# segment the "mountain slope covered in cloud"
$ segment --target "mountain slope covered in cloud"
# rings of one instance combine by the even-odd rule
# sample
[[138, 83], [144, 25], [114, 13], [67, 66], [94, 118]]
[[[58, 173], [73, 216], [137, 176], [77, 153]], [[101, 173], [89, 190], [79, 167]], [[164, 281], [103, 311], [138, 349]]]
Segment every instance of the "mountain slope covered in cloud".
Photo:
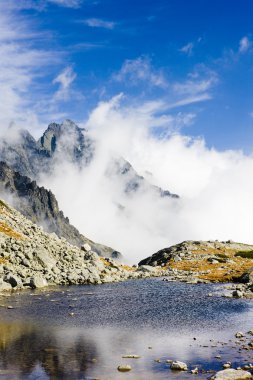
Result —
[[[73, 227], [59, 209], [56, 199], [52, 193], [37, 185], [35, 180], [50, 189], [57, 190], [58, 196], [64, 194], [70, 197], [69, 202], [61, 201], [61, 207], [64, 211], [67, 206], [74, 207], [75, 212], [82, 216], [77, 228], [87, 236], [86, 229], [92, 225], [90, 232], [93, 240], [104, 242], [103, 236], [96, 238], [97, 231], [101, 229], [101, 221], [95, 227], [93, 219], [98, 221], [102, 218], [97, 213], [97, 207], [100, 203], [103, 216], [111, 218], [110, 212], [114, 212], [119, 219], [128, 219], [137, 203], [142, 202], [145, 197], [150, 197], [156, 201], [177, 200], [179, 196], [150, 183], [142, 176], [137, 174], [132, 165], [117, 153], [108, 151], [105, 156], [101, 149], [100, 142], [87, 132], [84, 128], [80, 128], [70, 120], [66, 120], [61, 124], [51, 123], [37, 142], [28, 131], [10, 127], [0, 140], [1, 180], [1, 192], [10, 199], [11, 203], [32, 220], [43, 226], [48, 231], [64, 237], [73, 244], [80, 245], [88, 240]], [[99, 254], [108, 256], [112, 254], [116, 256], [111, 248], [89, 242]], [[78, 185], [70, 178], [74, 175], [82, 182]], [[92, 199], [87, 198], [87, 189], [92, 191]], [[75, 201], [81, 197], [77, 212]], [[110, 235], [105, 237], [106, 244], [109, 245]], [[111, 208], [108, 214], [103, 212], [106, 207]], [[103, 198], [103, 190], [110, 198]], [[65, 179], [69, 183], [64, 185]], [[100, 189], [96, 181], [100, 182]], [[90, 205], [84, 204], [85, 200]], [[82, 190], [83, 194], [78, 191]], [[56, 180], [60, 187], [56, 184]]]

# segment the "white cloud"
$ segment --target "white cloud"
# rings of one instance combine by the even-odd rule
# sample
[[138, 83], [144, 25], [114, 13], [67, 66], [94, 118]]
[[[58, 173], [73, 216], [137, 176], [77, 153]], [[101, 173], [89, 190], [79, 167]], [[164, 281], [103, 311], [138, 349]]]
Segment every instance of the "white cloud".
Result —
[[195, 103], [206, 101], [211, 99], [212, 98], [210, 94], [206, 93], [205, 93], [194, 96], [186, 97], [168, 105], [168, 109], [170, 109], [184, 106], [189, 105]]
[[36, 95], [32, 85], [44, 74], [46, 68], [59, 63], [59, 55], [49, 50], [37, 49], [36, 44], [37, 38], [44, 38], [43, 34], [36, 31], [33, 24], [28, 19], [21, 17], [17, 11], [10, 6], [6, 8], [1, 2], [0, 7], [0, 72], [0, 126], [3, 127], [13, 122], [26, 126], [33, 120], [34, 128], [39, 125], [36, 109]]
[[242, 38], [239, 43], [239, 53], [245, 53], [249, 50], [251, 46], [251, 42], [248, 37], [247, 38], [246, 36]]
[[[123, 98], [120, 96], [108, 102], [102, 102], [93, 110], [88, 121], [84, 126], [89, 129], [91, 134], [98, 140], [97, 153], [93, 162], [81, 171], [74, 168], [63, 160], [61, 169], [50, 178], [46, 178], [47, 184], [56, 194], [61, 206], [74, 224], [84, 233], [92, 239], [108, 244], [122, 252], [132, 262], [136, 262], [140, 259], [153, 253], [157, 250], [186, 239], [214, 239], [242, 241], [252, 243], [252, 231], [251, 216], [253, 212], [253, 157], [245, 155], [237, 151], [218, 151], [207, 147], [202, 139], [193, 139], [175, 132], [175, 125], [180, 114], [175, 117], [163, 113], [165, 106], [163, 102], [149, 102], [140, 106], [122, 107]], [[149, 181], [180, 195], [179, 200], [157, 198], [149, 191], [130, 197], [121, 192], [120, 183], [116, 177], [111, 181], [104, 175], [111, 157], [116, 155], [125, 157], [141, 175], [149, 175]], [[152, 131], [154, 126], [167, 126], [172, 133], [163, 138]], [[125, 209], [118, 209], [117, 204], [123, 205]], [[60, 176], [67, 171], [69, 176]]]
[[205, 69], [203, 73], [203, 68], [199, 69], [201, 70], [196, 70], [188, 75], [189, 79], [183, 82], [174, 83], [173, 88], [175, 92], [180, 95], [189, 95], [194, 96], [201, 95], [205, 94], [206, 97], [210, 96], [208, 92], [218, 83], [218, 78], [216, 73], [212, 71]]
[[137, 86], [141, 82], [145, 83], [147, 86], [151, 85], [156, 87], [165, 88], [168, 86], [167, 80], [161, 70], [155, 70], [152, 66], [151, 61], [146, 57], [142, 56], [138, 58], [133, 60], [126, 60], [119, 71], [112, 76], [113, 80], [120, 82], [124, 82], [129, 85]]
[[76, 77], [76, 75], [73, 70], [72, 67], [68, 66], [62, 71], [60, 73], [53, 81], [54, 84], [59, 84], [59, 88], [57, 92], [56, 92], [54, 96], [54, 100], [67, 100], [69, 97], [71, 84], [72, 84]]
[[96, 18], [90, 18], [83, 21], [83, 23], [84, 23], [90, 27], [99, 28], [110, 29], [114, 29], [116, 25], [116, 23], [112, 21], [108, 21]]
[[52, 3], [57, 5], [60, 6], [72, 8], [77, 8], [81, 5], [82, 1], [83, 0], [47, 0], [48, 3]]
[[192, 55], [193, 52], [194, 44], [193, 42], [189, 42], [189, 43], [185, 45], [181, 48], [179, 50], [180, 52], [184, 53], [189, 56]]

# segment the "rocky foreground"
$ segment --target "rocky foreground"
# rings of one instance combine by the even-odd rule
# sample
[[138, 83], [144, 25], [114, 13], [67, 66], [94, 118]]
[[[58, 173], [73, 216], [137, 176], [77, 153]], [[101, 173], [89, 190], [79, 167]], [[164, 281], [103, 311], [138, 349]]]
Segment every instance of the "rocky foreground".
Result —
[[43, 231], [43, 229], [30, 221], [17, 211], [2, 201], [0, 203], [0, 291], [15, 289], [30, 288], [39, 288], [51, 285], [92, 284], [97, 284], [122, 281], [128, 279], [142, 278], [149, 277], [160, 276], [165, 273], [163, 270], [150, 267], [142, 266], [137, 269], [132, 267], [122, 265], [118, 262], [110, 258], [105, 258], [99, 257], [97, 253], [93, 252], [89, 244], [86, 244], [79, 248], [68, 243], [66, 239], [60, 238], [55, 234], [49, 234]]
[[113, 259], [100, 257], [87, 243], [80, 247], [71, 245], [66, 239], [60, 238], [54, 233], [49, 234], [4, 202], [0, 200], [0, 291], [27, 288], [39, 288], [51, 285], [94, 284], [123, 281], [129, 279], [156, 277], [163, 277], [167, 281], [180, 281], [189, 283], [222, 282], [238, 282], [231, 287], [233, 296], [253, 298], [253, 263], [252, 258], [253, 246], [231, 242], [215, 242], [188, 241], [159, 251], [150, 257], [140, 262], [138, 267], [124, 265]]

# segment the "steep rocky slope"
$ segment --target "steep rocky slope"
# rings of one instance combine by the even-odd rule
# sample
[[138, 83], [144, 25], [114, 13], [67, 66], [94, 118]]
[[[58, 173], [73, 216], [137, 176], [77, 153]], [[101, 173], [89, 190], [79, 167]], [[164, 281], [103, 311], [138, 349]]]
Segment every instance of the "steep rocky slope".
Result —
[[13, 288], [20, 288], [29, 287], [33, 288], [44, 287], [49, 285], [86, 284], [88, 283], [97, 284], [108, 282], [121, 281], [131, 278], [141, 278], [161, 275], [161, 270], [158, 270], [142, 267], [137, 270], [131, 267], [122, 265], [111, 259], [100, 258], [96, 253], [92, 251], [89, 245], [85, 244], [81, 249], [71, 245], [64, 239], [60, 239], [54, 234], [45, 233], [41, 228], [34, 224], [17, 211], [1, 201], [0, 204], [0, 290], [10, 290]]
[[94, 243], [81, 234], [79, 232], [74, 226], [70, 224], [68, 219], [59, 208], [58, 203], [53, 193], [47, 190], [43, 187], [38, 186], [35, 181], [30, 180], [30, 178], [21, 175], [7, 166], [4, 162], [0, 162], [0, 195], [9, 197], [9, 202], [20, 212], [33, 222], [43, 227], [46, 232], [54, 232], [59, 237], [64, 237], [70, 243], [79, 247], [83, 244], [87, 243], [91, 245], [92, 249], [100, 255], [107, 257], [121, 258], [120, 253], [115, 251], [111, 248], [103, 245]]

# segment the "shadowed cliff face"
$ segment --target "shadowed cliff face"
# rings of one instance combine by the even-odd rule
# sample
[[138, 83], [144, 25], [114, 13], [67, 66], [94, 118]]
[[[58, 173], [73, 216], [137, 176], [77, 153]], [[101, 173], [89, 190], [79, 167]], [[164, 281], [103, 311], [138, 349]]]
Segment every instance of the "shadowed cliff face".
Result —
[[[55, 233], [60, 237], [64, 237], [69, 242], [74, 245], [79, 246], [88, 242], [94, 250], [100, 255], [110, 257], [113, 251], [111, 248], [92, 242], [80, 233], [74, 226], [70, 224], [68, 219], [59, 208], [58, 203], [53, 193], [47, 190], [43, 187], [38, 186], [36, 182], [25, 176], [23, 176], [9, 167], [4, 162], [0, 162], [0, 194], [7, 195], [9, 202], [19, 211], [29, 219], [35, 223], [42, 226], [46, 232]], [[119, 257], [120, 255], [114, 253], [114, 257]]]

